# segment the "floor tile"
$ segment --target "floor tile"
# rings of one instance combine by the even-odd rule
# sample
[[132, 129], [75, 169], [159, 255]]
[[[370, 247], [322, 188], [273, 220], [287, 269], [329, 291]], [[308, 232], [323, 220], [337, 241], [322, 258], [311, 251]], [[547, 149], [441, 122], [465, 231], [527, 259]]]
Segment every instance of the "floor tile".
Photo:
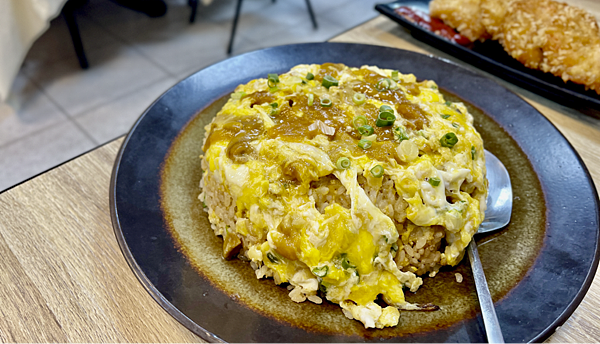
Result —
[[328, 20], [344, 26], [345, 30], [335, 33], [338, 34], [346, 30], [363, 23], [368, 20], [374, 18], [379, 15], [379, 12], [375, 10], [375, 4], [383, 2], [378, 0], [362, 0], [358, 1], [354, 0], [342, 6], [326, 11]]
[[98, 144], [102, 144], [127, 133], [146, 108], [163, 93], [176, 83], [176, 79], [170, 77], [159, 81], [107, 104], [99, 107], [82, 115], [74, 119], [94, 140]]
[[101, 50], [97, 50], [87, 56], [90, 63], [90, 68], [82, 71], [75, 59], [65, 59], [56, 63], [36, 66], [25, 72], [39, 85], [43, 88], [47, 95], [71, 116], [75, 116], [156, 81], [166, 77], [166, 73], [134, 49], [123, 45], [118, 45]]
[[52, 126], [36, 134], [27, 137], [0, 148], [0, 191], [18, 183], [89, 150], [95, 146], [93, 142], [89, 139], [70, 121], [65, 122]]
[[[326, 20], [321, 16], [317, 16], [318, 29], [314, 29], [309, 19], [304, 20], [292, 27], [288, 26], [281, 27], [277, 32], [263, 38], [258, 44], [260, 48], [290, 44], [312, 42], [323, 42], [335, 35], [332, 32], [343, 31], [343, 27], [338, 24]], [[236, 42], [242, 41], [247, 39], [254, 33], [251, 31], [240, 33], [239, 37]]]
[[8, 143], [52, 125], [59, 122], [67, 120], [67, 116], [34, 84], [24, 75], [20, 73], [15, 80], [9, 97], [5, 103], [0, 103], [0, 147]]

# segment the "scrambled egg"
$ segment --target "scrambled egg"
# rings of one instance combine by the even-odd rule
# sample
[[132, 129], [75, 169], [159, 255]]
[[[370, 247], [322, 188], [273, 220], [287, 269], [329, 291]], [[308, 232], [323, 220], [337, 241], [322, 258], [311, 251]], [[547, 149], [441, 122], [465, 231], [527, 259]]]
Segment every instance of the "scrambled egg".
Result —
[[[434, 81], [417, 82], [415, 76], [369, 66], [351, 68], [338, 64], [318, 65], [299, 65], [283, 75], [272, 74], [239, 86], [206, 130], [204, 145], [202, 191], [199, 197], [204, 203], [214, 230], [224, 241], [223, 253], [226, 258], [237, 256], [249, 260], [258, 278], [272, 277], [277, 284], [287, 283], [292, 301], [322, 303], [322, 297], [339, 304], [347, 318], [360, 320], [368, 328], [398, 325], [401, 310], [431, 309], [436, 307], [411, 304], [405, 300], [403, 289], [416, 291], [423, 282], [414, 272], [429, 272], [432, 277], [442, 265], [455, 265], [461, 260], [465, 249], [483, 219], [487, 194], [483, 142], [473, 126], [473, 119], [463, 104], [446, 102]], [[417, 232], [435, 228], [444, 239], [432, 249], [438, 251], [436, 263], [420, 270], [407, 258], [400, 263], [399, 253], [412, 243], [418, 249], [428, 244], [434, 234], [414, 238]], [[401, 216], [387, 216], [391, 209], [380, 209], [377, 205], [384, 192], [392, 192], [398, 200], [385, 207], [400, 208]], [[335, 184], [341, 186], [335, 195], [328, 194], [325, 186]], [[388, 305], [383, 308], [376, 302], [380, 297]]]

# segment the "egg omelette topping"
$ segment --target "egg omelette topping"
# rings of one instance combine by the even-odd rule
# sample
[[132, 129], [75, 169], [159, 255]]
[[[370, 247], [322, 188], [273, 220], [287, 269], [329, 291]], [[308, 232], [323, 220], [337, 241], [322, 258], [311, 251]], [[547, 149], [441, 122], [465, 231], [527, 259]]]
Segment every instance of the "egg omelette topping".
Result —
[[370, 66], [350, 68], [341, 64], [326, 63], [322, 65], [298, 65], [282, 75], [271, 74], [238, 87], [206, 130], [202, 160], [201, 200], [216, 234], [223, 237], [223, 254], [225, 258], [239, 257], [249, 261], [258, 278], [272, 277], [277, 284], [287, 284], [292, 301], [321, 303], [323, 298], [340, 305], [346, 317], [361, 321], [366, 328], [394, 326], [399, 322], [399, 310], [434, 310], [437, 306], [413, 304], [405, 300], [403, 288], [414, 292], [423, 284], [420, 275], [434, 276], [443, 265], [457, 265], [482, 220], [486, 206], [487, 188], [483, 143], [464, 104], [446, 101], [434, 81], [417, 81], [414, 75]]

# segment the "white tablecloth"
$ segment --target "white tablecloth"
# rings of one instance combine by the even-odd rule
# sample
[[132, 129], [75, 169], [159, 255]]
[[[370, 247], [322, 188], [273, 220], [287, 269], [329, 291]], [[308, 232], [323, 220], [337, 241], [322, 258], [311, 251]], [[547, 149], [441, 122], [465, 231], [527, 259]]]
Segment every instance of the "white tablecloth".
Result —
[[0, 101], [4, 101], [7, 97], [15, 77], [29, 49], [33, 43], [49, 26], [49, 22], [59, 14], [63, 6], [67, 0], [0, 0]]

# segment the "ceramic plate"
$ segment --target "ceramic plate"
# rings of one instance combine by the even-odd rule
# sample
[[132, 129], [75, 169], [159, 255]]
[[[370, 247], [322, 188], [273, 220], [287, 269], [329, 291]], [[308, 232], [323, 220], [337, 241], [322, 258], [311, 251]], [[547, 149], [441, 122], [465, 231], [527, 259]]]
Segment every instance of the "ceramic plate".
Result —
[[[248, 263], [238, 260], [226, 261], [221, 258], [222, 239], [215, 236], [199, 201], [200, 158], [204, 127], [238, 84], [273, 73], [283, 73], [298, 64], [334, 62], [357, 67], [368, 64], [415, 74], [418, 79], [434, 79], [448, 98], [467, 102], [487, 149], [501, 159], [510, 173], [514, 190], [514, 208], [511, 223], [499, 232], [478, 238], [479, 250], [506, 342], [542, 341], [565, 321], [581, 301], [590, 285], [598, 262], [598, 198], [588, 172], [574, 149], [549, 121], [519, 97], [484, 76], [443, 60], [393, 48], [339, 43], [316, 43], [275, 47], [227, 59], [198, 72], [169, 89], [145, 111], [126, 138], [116, 160], [111, 183], [111, 209], [116, 236], [133, 271], [152, 296], [173, 316], [193, 332], [210, 341], [253, 342], [381, 342], [482, 342], [486, 340], [470, 270], [465, 260], [456, 267], [443, 269], [435, 278], [424, 278], [424, 284], [417, 293], [406, 293], [407, 301], [420, 303], [431, 302], [441, 306], [436, 312], [401, 312], [400, 324], [393, 328], [366, 330], [359, 322], [346, 319], [336, 304], [292, 303], [285, 287], [277, 286], [270, 280], [257, 280]], [[456, 272], [463, 274], [463, 283], [456, 282]]]
[[476, 42], [470, 47], [465, 47], [447, 40], [419, 26], [396, 13], [395, 9], [401, 6], [406, 6], [427, 13], [430, 0], [400, 0], [385, 4], [380, 4], [375, 7], [378, 11], [411, 31], [414, 37], [468, 63], [526, 89], [543, 96], [553, 101], [575, 108], [583, 110], [589, 108], [596, 109], [600, 107], [600, 95], [593, 91], [585, 90], [584, 86], [570, 82], [566, 83], [559, 77], [537, 70], [527, 68], [509, 55], [498, 42], [490, 40], [483, 42]]

